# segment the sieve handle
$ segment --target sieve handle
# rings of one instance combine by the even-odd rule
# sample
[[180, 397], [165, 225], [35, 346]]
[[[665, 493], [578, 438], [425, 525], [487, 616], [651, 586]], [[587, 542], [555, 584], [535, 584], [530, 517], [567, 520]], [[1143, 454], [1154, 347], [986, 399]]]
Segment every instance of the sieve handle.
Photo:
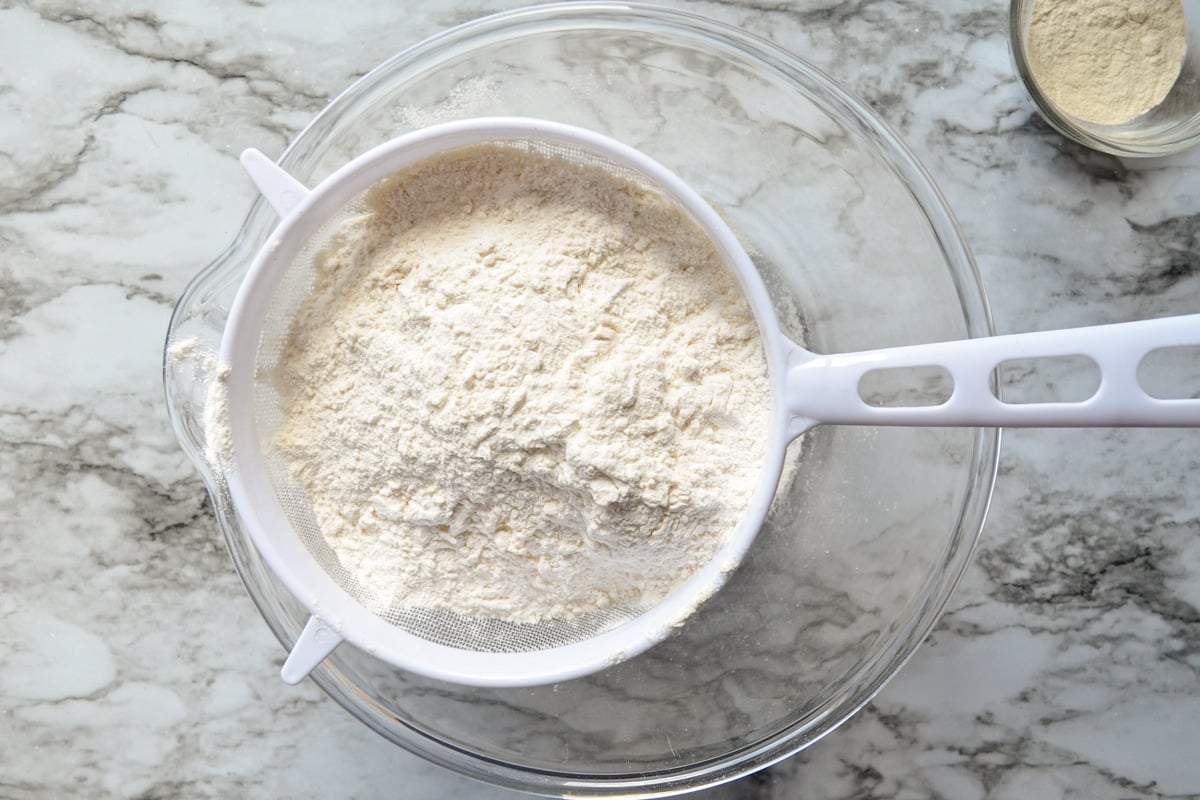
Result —
[[309, 189], [294, 178], [282, 168], [257, 149], [249, 148], [242, 152], [239, 160], [243, 167], [264, 197], [282, 219], [287, 217], [296, 206], [310, 194]]
[[281, 669], [281, 676], [286, 684], [295, 685], [309, 675], [344, 639], [321, 619], [314, 615], [309, 619]]
[[[1143, 321], [919, 345], [836, 355], [817, 355], [789, 342], [787, 351], [786, 400], [793, 436], [819, 424], [916, 426], [1103, 427], [1200, 427], [1200, 399], [1161, 399], [1150, 396], [1139, 383], [1138, 368], [1147, 353], [1164, 348], [1200, 345], [1200, 314]], [[1006, 403], [994, 396], [991, 386], [993, 371], [1005, 360], [1084, 355], [1100, 368], [1101, 382], [1093, 396], [1080, 402]], [[954, 381], [953, 393], [943, 404], [932, 406], [878, 407], [867, 404], [859, 394], [860, 380], [874, 369], [943, 367]]]

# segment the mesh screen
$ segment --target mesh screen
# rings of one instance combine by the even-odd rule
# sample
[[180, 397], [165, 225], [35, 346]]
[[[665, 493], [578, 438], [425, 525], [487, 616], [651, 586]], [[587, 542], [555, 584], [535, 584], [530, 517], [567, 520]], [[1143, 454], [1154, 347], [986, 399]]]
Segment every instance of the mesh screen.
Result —
[[[276, 496], [292, 528], [314, 559], [355, 601], [389, 623], [426, 640], [456, 648], [480, 652], [507, 653], [536, 651], [574, 643], [601, 634], [643, 613], [646, 609], [633, 607], [611, 608], [571, 619], [522, 624], [502, 620], [467, 617], [441, 609], [386, 604], [344, 567], [322, 534], [312, 509], [312, 499], [291, 475], [285, 459], [270, 446], [283, 420], [282, 400], [272, 380], [294, 317], [316, 283], [316, 258], [329, 244], [332, 237], [345, 222], [366, 212], [365, 191], [320, 225], [288, 268], [271, 300], [257, 350], [254, 414], [259, 446]], [[535, 140], [496, 143], [601, 168], [653, 191], [658, 189], [646, 176], [585, 149]]]

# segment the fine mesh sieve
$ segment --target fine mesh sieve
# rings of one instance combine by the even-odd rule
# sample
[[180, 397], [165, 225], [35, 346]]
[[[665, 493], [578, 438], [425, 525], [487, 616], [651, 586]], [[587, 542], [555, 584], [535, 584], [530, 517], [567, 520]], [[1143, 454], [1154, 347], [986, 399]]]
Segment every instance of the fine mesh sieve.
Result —
[[[396, 666], [444, 680], [483, 686], [526, 686], [578, 677], [633, 656], [665, 637], [725, 582], [758, 532], [775, 491], [788, 442], [815, 425], [1200, 426], [1200, 400], [1151, 398], [1139, 385], [1138, 369], [1147, 353], [1163, 348], [1200, 345], [1200, 315], [825, 356], [810, 353], [782, 336], [766, 289], [749, 258], [720, 217], [678, 177], [636, 150], [589, 131], [546, 121], [516, 118], [486, 118], [449, 123], [406, 134], [355, 159], [310, 191], [255, 150], [244, 152], [242, 162], [282, 220], [253, 263], [237, 295], [222, 342], [221, 361], [228, 368], [227, 393], [234, 468], [226, 475], [231, 499], [265, 562], [313, 614], [282, 669], [285, 681], [299, 682], [345, 639]], [[739, 284], [755, 316], [770, 372], [773, 411], [758, 485], [742, 518], [712, 559], [655, 606], [607, 609], [570, 620], [527, 624], [463, 617], [444, 610], [385, 603], [344, 568], [323, 538], [305, 491], [291, 478], [285, 461], [267, 445], [282, 421], [281, 400], [271, 378], [298, 307], [314, 288], [314, 259], [344, 221], [364, 211], [363, 196], [377, 182], [411, 164], [464, 146], [497, 142], [601, 168], [665, 195], [686, 210], [704, 231]], [[1006, 404], [990, 388], [994, 369], [1005, 360], [1069, 355], [1089, 356], [1101, 370], [1101, 384], [1093, 396], [1083, 402]], [[954, 381], [949, 398], [934, 406], [875, 406], [862, 400], [859, 383], [869, 372], [941, 366]]]
[[[385, 601], [344, 567], [322, 534], [307, 493], [292, 476], [286, 459], [270, 444], [283, 421], [282, 398], [272, 379], [299, 308], [315, 288], [317, 258], [345, 222], [366, 212], [365, 196], [378, 182], [408, 165], [458, 148], [487, 143], [499, 144], [598, 168], [676, 201], [707, 231], [724, 230], [722, 260], [745, 259], [745, 267], [735, 270], [745, 294], [761, 293], [757, 307], [770, 311], [764, 290], [746, 255], [719, 217], [679, 179], [638, 152], [586, 130], [529, 119], [478, 119], [435, 126], [398, 138], [352, 161], [310, 192], [253, 149], [243, 154], [243, 164], [281, 216], [281, 223], [256, 258], [234, 304], [222, 347], [222, 359], [229, 367], [227, 391], [234, 467], [229, 479], [231, 497], [264, 559], [314, 615], [284, 668], [285, 680], [300, 680], [344, 639], [398, 666], [443, 679], [482, 685], [530, 685], [584, 674], [632, 656], [664, 637], [722, 584], [757, 529], [773, 494], [783, 450], [766, 461], [751, 509], [742, 525], [750, 536], [731, 534], [715, 559], [652, 608], [629, 606], [594, 611], [574, 618], [530, 624], [462, 616], [446, 610]], [[774, 328], [774, 317], [757, 320], [764, 331]]]

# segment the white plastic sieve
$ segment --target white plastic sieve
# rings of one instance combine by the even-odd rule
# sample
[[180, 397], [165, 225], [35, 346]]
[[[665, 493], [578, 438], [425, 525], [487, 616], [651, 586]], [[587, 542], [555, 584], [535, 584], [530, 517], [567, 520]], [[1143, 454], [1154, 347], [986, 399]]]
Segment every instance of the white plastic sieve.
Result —
[[[299, 682], [344, 640], [400, 668], [443, 680], [481, 686], [530, 686], [578, 677], [630, 658], [665, 637], [725, 582], [757, 534], [773, 497], [789, 441], [818, 424], [957, 426], [1200, 426], [1200, 400], [1158, 400], [1141, 391], [1136, 372], [1144, 356], [1157, 348], [1200, 344], [1200, 315], [829, 356], [815, 355], [784, 338], [760, 275], [730, 229], [707, 203], [671, 172], [638, 151], [594, 132], [557, 123], [523, 118], [481, 118], [438, 125], [401, 136], [354, 159], [310, 191], [256, 150], [246, 150], [241, 162], [282, 219], [253, 262], [233, 304], [221, 347], [221, 362], [228, 366], [227, 391], [233, 463], [227, 479], [233, 505], [267, 565], [312, 615], [282, 669], [284, 681]], [[758, 487], [739, 525], [710, 562], [654, 607], [614, 609], [570, 621], [523, 625], [462, 617], [431, 609], [381, 606], [340, 564], [321, 536], [306, 496], [264, 444], [281, 413], [268, 375], [281, 350], [291, 316], [312, 287], [313, 258], [370, 187], [408, 165], [458, 148], [490, 142], [507, 144], [601, 167], [664, 193], [692, 214], [736, 277], [757, 319], [772, 381], [773, 417]], [[1005, 359], [1089, 355], [1102, 370], [1101, 387], [1089, 400], [1077, 403], [1004, 404], [992, 394], [991, 375]], [[876, 408], [860, 398], [859, 381], [872, 369], [942, 366], [954, 380], [953, 394], [941, 406]]]

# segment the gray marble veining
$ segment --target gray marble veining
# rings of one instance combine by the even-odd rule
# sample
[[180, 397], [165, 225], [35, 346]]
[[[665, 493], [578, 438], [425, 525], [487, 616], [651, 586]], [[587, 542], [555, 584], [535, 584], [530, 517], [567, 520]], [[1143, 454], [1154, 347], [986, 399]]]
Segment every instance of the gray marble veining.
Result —
[[[282, 655], [233, 572], [200, 482], [176, 444], [162, 409], [162, 342], [172, 305], [192, 275], [232, 238], [253, 196], [235, 156], [248, 142], [274, 154], [343, 86], [397, 50], [449, 25], [516, 3], [435, 1], [400, 10], [372, 5], [122, 2], [0, 2], [0, 694], [0, 797], [503, 797], [407, 754], [368, 731], [310, 685], [283, 687], [275, 672]], [[712, 798], [871, 797], [1155, 798], [1200, 795], [1196, 743], [1200, 731], [1200, 492], [1194, 481], [1200, 431], [1009, 431], [989, 523], [971, 569], [929, 642], [875, 701], [828, 739], [762, 774], [707, 793]], [[741, 25], [803, 55], [874, 106], [919, 155], [948, 197], [979, 260], [999, 332], [1188, 313], [1200, 305], [1200, 153], [1126, 163], [1065, 142], [1034, 115], [1009, 66], [1003, 3], [862, 2], [688, 3], [684, 7]], [[1081, 377], [1069, 369], [1010, 376], [1010, 380], [1067, 386]]]

